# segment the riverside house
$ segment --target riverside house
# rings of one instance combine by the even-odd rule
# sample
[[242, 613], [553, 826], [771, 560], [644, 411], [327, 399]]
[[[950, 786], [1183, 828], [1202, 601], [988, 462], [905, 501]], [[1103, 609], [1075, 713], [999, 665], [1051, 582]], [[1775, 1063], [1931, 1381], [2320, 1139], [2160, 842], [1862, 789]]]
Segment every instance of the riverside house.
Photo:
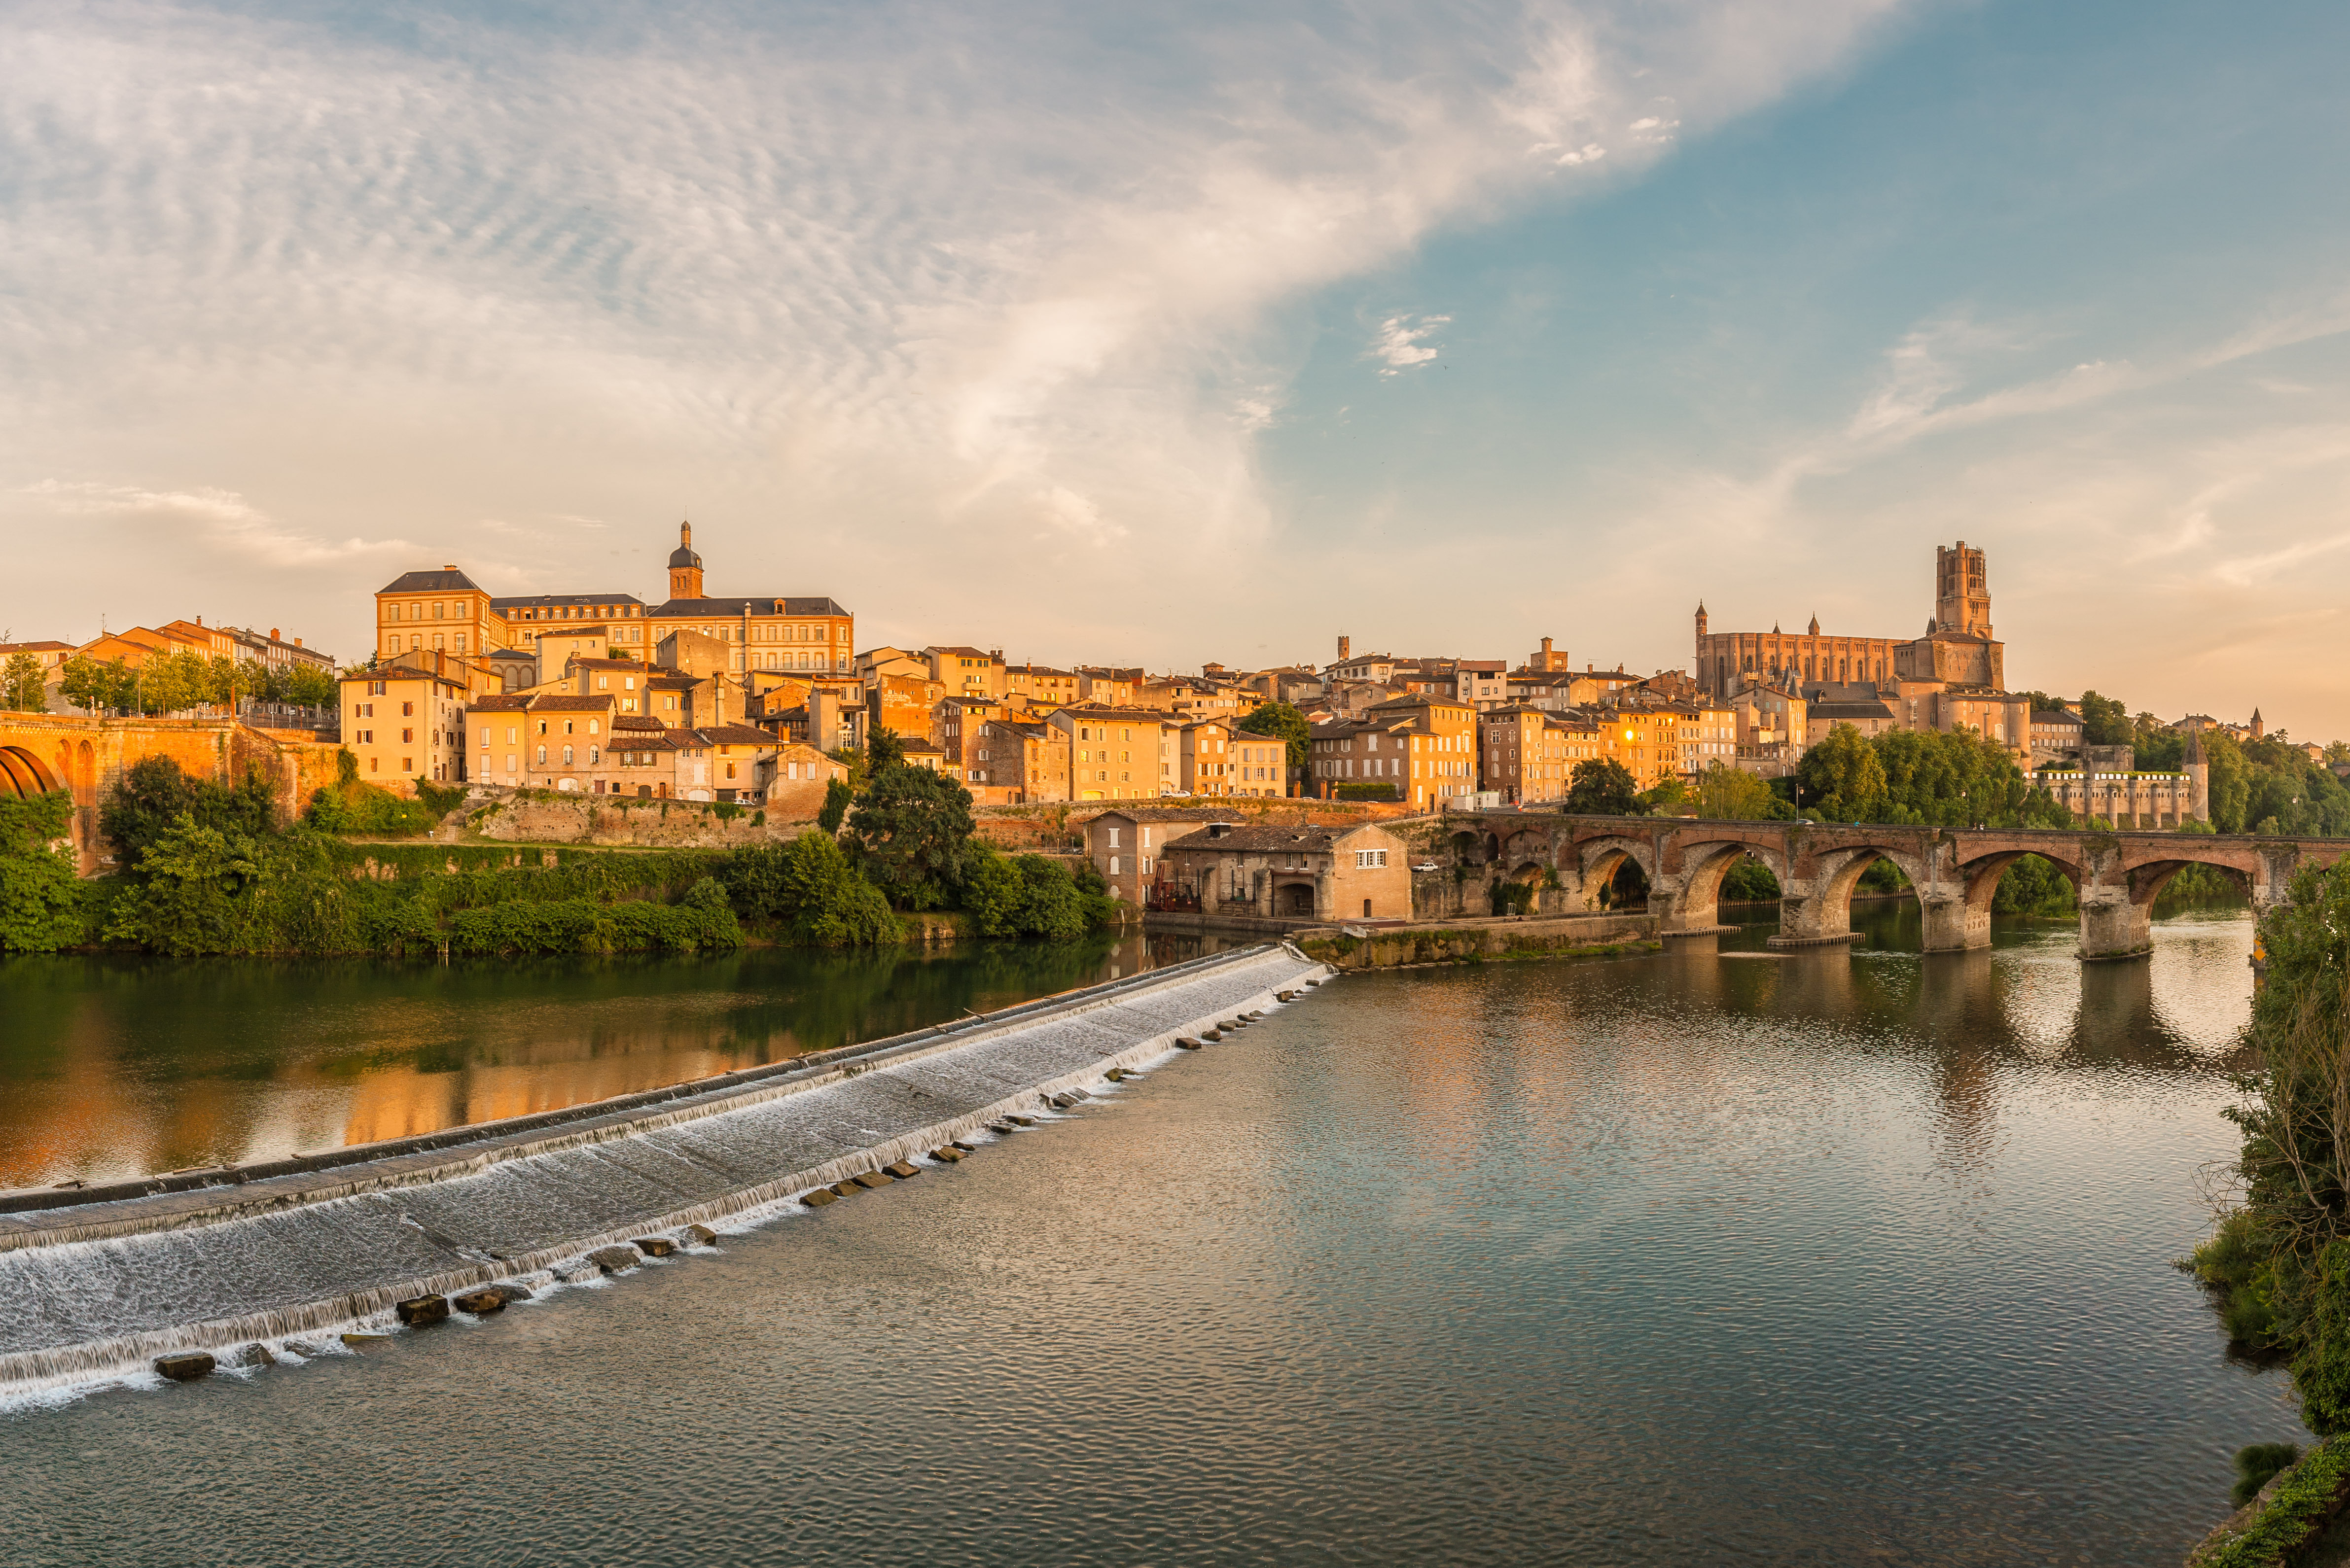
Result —
[[1399, 836], [1373, 823], [1341, 828], [1285, 826], [1243, 826], [1212, 822], [1167, 842], [1158, 857], [1149, 901], [1152, 908], [1191, 909], [1211, 915], [1318, 919], [1409, 919], [1412, 912], [1408, 846]]

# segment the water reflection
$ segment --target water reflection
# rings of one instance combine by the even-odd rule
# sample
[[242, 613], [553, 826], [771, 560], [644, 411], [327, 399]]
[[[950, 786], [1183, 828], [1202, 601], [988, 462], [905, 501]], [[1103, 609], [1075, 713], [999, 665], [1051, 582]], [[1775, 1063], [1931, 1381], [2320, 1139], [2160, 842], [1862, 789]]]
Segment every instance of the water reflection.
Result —
[[1128, 936], [1067, 944], [993, 943], [852, 955], [765, 948], [703, 958], [627, 957], [424, 965], [366, 961], [167, 961], [74, 955], [0, 960], [0, 1187], [117, 1179], [367, 1142], [578, 1104], [920, 1027], [1197, 955], [1202, 940]]

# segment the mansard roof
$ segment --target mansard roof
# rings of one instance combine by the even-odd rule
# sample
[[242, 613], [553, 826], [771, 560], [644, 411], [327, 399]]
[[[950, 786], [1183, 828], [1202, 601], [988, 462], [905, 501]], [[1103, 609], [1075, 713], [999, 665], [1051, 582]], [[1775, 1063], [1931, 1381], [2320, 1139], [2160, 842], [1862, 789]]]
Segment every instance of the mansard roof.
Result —
[[502, 610], [511, 607], [548, 607], [588, 605], [630, 605], [642, 603], [635, 596], [624, 593], [601, 594], [553, 594], [509, 597], [493, 597], [490, 601], [492, 608]]
[[407, 572], [377, 592], [384, 594], [434, 591], [482, 591], [463, 571], [450, 567], [438, 570]]

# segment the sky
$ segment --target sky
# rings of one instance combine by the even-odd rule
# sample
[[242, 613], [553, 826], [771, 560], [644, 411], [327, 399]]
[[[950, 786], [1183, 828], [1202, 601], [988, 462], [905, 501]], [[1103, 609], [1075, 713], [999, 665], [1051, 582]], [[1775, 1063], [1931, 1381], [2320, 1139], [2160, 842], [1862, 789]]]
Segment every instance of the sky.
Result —
[[1433, 0], [1118, 7], [1022, 0], [986, 5], [51, 5], [0, 7], [0, 631], [69, 641], [182, 616], [277, 628], [354, 659], [371, 645], [371, 593], [403, 570], [455, 562], [490, 591], [664, 594], [663, 560], [688, 518], [716, 595], [830, 595], [857, 614], [858, 646], [972, 643], [1051, 663], [1324, 662], [1336, 648], [1521, 660], [1547, 634], [1579, 665], [1688, 668], [1698, 601], [1714, 628], [1914, 636], [1930, 615], [1937, 543], [1983, 546], [2011, 687], [2121, 696], [2134, 710], [2263, 717], [2302, 739], [2349, 738], [2350, 105], [2337, 87], [2350, 11], [2320, 5], [1898, 4], [1892, 0]]

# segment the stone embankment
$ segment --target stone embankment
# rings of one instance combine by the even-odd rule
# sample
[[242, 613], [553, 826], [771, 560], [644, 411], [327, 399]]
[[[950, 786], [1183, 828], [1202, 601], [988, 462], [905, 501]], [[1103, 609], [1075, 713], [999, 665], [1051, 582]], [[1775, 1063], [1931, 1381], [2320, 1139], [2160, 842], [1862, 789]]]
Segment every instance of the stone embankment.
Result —
[[1301, 951], [1340, 971], [1406, 967], [1421, 964], [1478, 962], [1588, 956], [1600, 957], [1658, 950], [1662, 944], [1655, 917], [1643, 913], [1597, 913], [1573, 916], [1470, 919], [1425, 924], [1325, 928], [1295, 935]]
[[913, 1178], [1090, 1096], [1170, 1052], [1219, 1040], [1324, 981], [1330, 971], [1292, 947], [1269, 944], [1200, 960], [931, 1030], [593, 1105], [359, 1148], [104, 1188], [0, 1193], [0, 1394], [144, 1376], [189, 1377], [329, 1346], [362, 1351], [400, 1322], [419, 1328], [456, 1310], [481, 1315], [490, 1290], [521, 1300], [539, 1285], [614, 1272], [712, 1241], [708, 1222], [795, 1199], [812, 1207]]
[[453, 841], [470, 833], [488, 841], [617, 846], [727, 849], [751, 844], [795, 839], [808, 825], [761, 808], [673, 800], [651, 800], [476, 787], [462, 808], [448, 818], [433, 836]]

